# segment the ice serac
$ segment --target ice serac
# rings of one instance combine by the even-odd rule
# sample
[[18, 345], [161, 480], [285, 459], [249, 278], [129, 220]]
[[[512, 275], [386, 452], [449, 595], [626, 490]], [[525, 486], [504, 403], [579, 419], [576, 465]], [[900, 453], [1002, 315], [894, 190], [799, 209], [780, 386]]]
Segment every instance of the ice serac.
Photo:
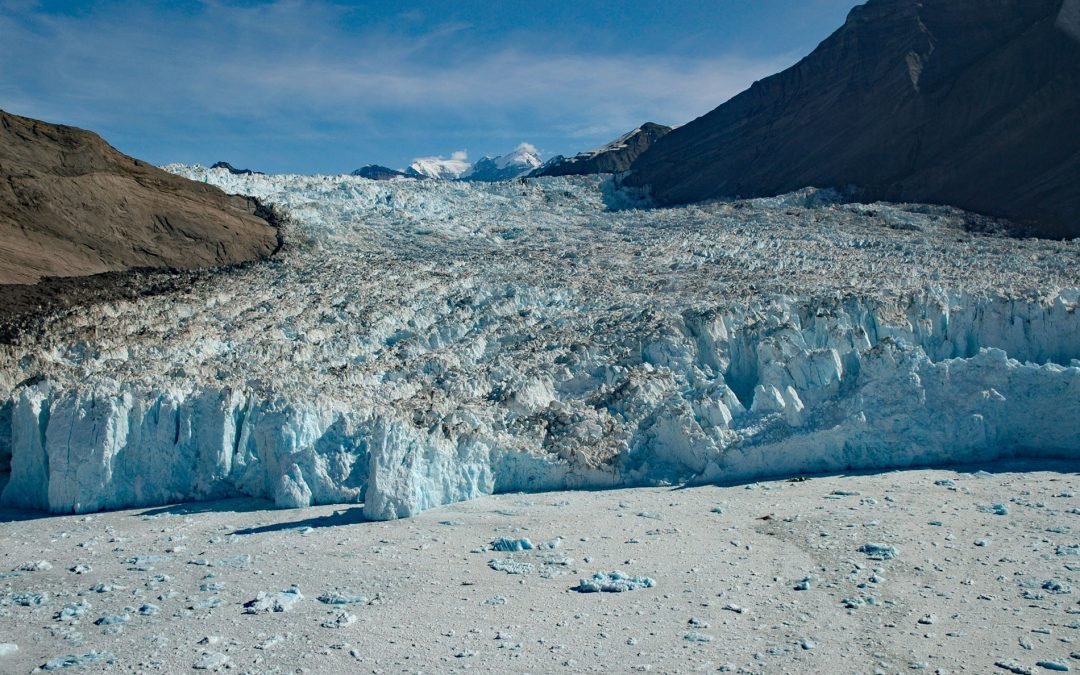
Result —
[[66, 513], [243, 495], [267, 498], [284, 507], [363, 501], [369, 519], [393, 519], [497, 491], [628, 486], [758, 479], [766, 476], [984, 461], [999, 457], [1080, 457], [1080, 291], [1065, 290], [1038, 299], [925, 292], [898, 304], [862, 302], [854, 298], [790, 299], [727, 313], [699, 309], [667, 317], [647, 341], [634, 336], [636, 351], [604, 366], [597, 354], [560, 363], [561, 372], [500, 379], [508, 389], [482, 406], [464, 405], [435, 424], [373, 399], [363, 410], [330, 398], [207, 387], [149, 390], [118, 383], [62, 389], [45, 380], [18, 388], [11, 403], [11, 476], [1, 498], [5, 504]]
[[432, 507], [478, 497], [495, 491], [492, 453], [487, 441], [468, 433], [456, 437], [419, 431], [412, 425], [383, 420], [372, 431], [368, 474], [369, 481], [365, 495], [365, 514], [368, 518], [383, 520], [410, 516]]
[[293, 408], [278, 401], [255, 401], [235, 391], [218, 389], [147, 391], [121, 385], [55, 392], [45, 383], [22, 388], [13, 406], [11, 476], [0, 500], [8, 505], [70, 513], [247, 495], [266, 498], [285, 508], [358, 501], [366, 474], [366, 454], [351, 445], [351, 434], [342, 430], [343, 419], [332, 410], [310, 406]]
[[654, 202], [671, 205], [720, 198], [776, 195], [811, 186], [853, 190], [860, 199], [938, 203], [1030, 223], [1037, 234], [1055, 237], [1080, 237], [1080, 92], [1080, 13], [1074, 0], [872, 0], [853, 8], [844, 25], [795, 66], [762, 80], [710, 112], [661, 138], [635, 161], [625, 185], [649, 191]]

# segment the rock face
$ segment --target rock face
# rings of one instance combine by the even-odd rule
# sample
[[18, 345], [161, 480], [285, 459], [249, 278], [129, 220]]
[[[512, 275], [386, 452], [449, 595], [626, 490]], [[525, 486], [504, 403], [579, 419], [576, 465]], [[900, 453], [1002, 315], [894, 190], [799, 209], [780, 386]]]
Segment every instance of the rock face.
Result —
[[268, 256], [278, 248], [278, 230], [264, 218], [258, 201], [224, 194], [220, 189], [175, 176], [118, 152], [95, 134], [71, 127], [49, 124], [0, 111], [0, 283], [33, 283], [43, 276], [77, 276], [142, 267], [194, 268], [226, 265]]
[[658, 204], [684, 203], [722, 197], [776, 195], [807, 186], [844, 188], [855, 186], [860, 199], [941, 203], [1037, 225], [1036, 233], [1049, 236], [1080, 236], [1080, 85], [1080, 0], [872, 0], [852, 10], [845, 24], [796, 66], [763, 80], [706, 115], [667, 135], [635, 162], [623, 185], [646, 189]]
[[402, 178], [409, 177], [403, 172], [379, 165], [368, 165], [353, 171], [350, 175], [365, 178], [372, 180], [392, 180], [400, 177]]
[[636, 159], [656, 142], [671, 131], [670, 127], [649, 122], [605, 145], [589, 151], [580, 153], [572, 157], [556, 156], [532, 173], [532, 177], [575, 175], [585, 175], [605, 173], [618, 173], [628, 170]]

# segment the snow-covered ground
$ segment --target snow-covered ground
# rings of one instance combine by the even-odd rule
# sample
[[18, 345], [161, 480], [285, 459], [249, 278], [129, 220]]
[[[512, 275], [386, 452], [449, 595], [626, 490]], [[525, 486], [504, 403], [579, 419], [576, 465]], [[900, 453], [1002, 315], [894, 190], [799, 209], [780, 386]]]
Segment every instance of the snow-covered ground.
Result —
[[1010, 239], [965, 231], [977, 218], [939, 206], [839, 205], [820, 193], [806, 192], [781, 198], [650, 211], [608, 210], [604, 201], [617, 201], [598, 177], [487, 184], [427, 181], [379, 183], [352, 177], [244, 176], [176, 165], [176, 172], [271, 201], [293, 214], [286, 251], [271, 261], [209, 277], [174, 295], [102, 304], [50, 322], [46, 335], [0, 350], [0, 388], [12, 401], [0, 408], [0, 468], [11, 461], [2, 503], [63, 513], [238, 496], [266, 497], [281, 506], [363, 502], [367, 518], [390, 519], [496, 492], [722, 482], [807, 473], [991, 460], [1000, 456], [1076, 458], [1080, 443], [1080, 244]]
[[[1080, 559], [1080, 481], [1069, 464], [1014, 467], [987, 464], [958, 471], [907, 471], [739, 486], [501, 495], [436, 509], [404, 521], [364, 523], [361, 506], [268, 511], [266, 503], [243, 500], [52, 518], [0, 509], [0, 673], [16, 673], [86, 662], [73, 672], [201, 672], [227, 669], [239, 673], [661, 672], [824, 673], [1047, 673], [1080, 666], [1076, 588]], [[587, 592], [595, 575], [616, 572], [652, 583], [624, 592]]]

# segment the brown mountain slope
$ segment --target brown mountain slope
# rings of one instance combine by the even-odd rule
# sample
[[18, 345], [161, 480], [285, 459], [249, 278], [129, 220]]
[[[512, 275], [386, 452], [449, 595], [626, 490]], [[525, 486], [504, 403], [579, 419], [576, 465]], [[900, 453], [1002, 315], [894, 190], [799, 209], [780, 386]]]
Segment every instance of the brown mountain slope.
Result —
[[706, 115], [668, 134], [636, 160], [623, 184], [649, 188], [656, 203], [669, 204], [732, 196], [767, 196], [807, 187], [857, 187], [860, 198], [941, 203], [1030, 223], [1046, 236], [1080, 236], [1080, 27], [1080, 0], [873, 0], [853, 9], [844, 25], [797, 65], [763, 80]]
[[168, 267], [190, 269], [249, 261], [272, 254], [278, 246], [278, 230], [258, 214], [260, 207], [254, 199], [227, 195], [217, 188], [180, 178], [118, 152], [96, 134], [71, 127], [49, 124], [0, 111], [0, 284], [33, 283], [43, 276], [78, 276], [139, 267]]

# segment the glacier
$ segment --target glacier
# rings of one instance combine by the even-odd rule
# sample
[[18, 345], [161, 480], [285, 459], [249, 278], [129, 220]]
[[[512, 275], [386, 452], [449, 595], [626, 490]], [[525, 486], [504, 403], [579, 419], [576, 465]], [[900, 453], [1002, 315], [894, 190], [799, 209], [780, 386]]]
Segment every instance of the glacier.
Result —
[[941, 206], [842, 203], [829, 194], [810, 190], [783, 197], [652, 210], [614, 210], [610, 182], [598, 177], [546, 178], [519, 183], [377, 182], [351, 176], [247, 176], [175, 164], [170, 171], [268, 201], [290, 214], [285, 249], [274, 260], [199, 277], [172, 295], [103, 302], [49, 318], [46, 331], [0, 347], [0, 504], [67, 514], [241, 496], [267, 498], [282, 507], [361, 502], [368, 519], [391, 519], [496, 492], [734, 482], [801, 474], [979, 462], [1006, 457], [1077, 458], [1080, 438], [1080, 243], [1007, 238], [994, 232], [999, 223]]

